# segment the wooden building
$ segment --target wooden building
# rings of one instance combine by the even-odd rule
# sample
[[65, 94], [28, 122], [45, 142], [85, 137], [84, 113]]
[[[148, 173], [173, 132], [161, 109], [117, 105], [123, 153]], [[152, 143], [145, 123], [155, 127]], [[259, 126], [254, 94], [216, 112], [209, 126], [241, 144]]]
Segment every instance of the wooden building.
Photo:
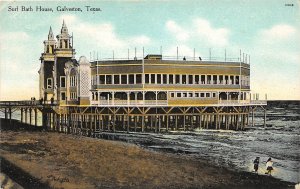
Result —
[[249, 117], [252, 112], [252, 125], [255, 108], [261, 107], [265, 110], [266, 101], [259, 101], [256, 96], [250, 94], [250, 64], [240, 58], [234, 61], [219, 61], [187, 59], [166, 59], [160, 54], [156, 55], [148, 54], [140, 59], [136, 58], [125, 60], [99, 60], [89, 61], [83, 56], [77, 61], [74, 57], [75, 52], [65, 23], [63, 23], [61, 34], [57, 36], [57, 42], [53, 38], [51, 28], [48, 36], [48, 40], [44, 42], [45, 50], [41, 57], [40, 82], [40, 89], [41, 97], [49, 99], [48, 95], [56, 101], [55, 113], [52, 117], [52, 123], [59, 128], [69, 132], [92, 134], [96, 134], [103, 131], [127, 131], [156, 132], [182, 130], [209, 129], [243, 129], [249, 125]]

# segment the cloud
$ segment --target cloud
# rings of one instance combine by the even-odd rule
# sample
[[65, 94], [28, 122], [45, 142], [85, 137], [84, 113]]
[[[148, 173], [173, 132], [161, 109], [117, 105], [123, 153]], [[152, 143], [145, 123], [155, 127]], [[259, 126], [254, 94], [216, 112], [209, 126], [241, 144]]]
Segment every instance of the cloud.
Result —
[[202, 47], [203, 46], [210, 47], [224, 47], [228, 45], [229, 43], [229, 36], [230, 32], [229, 29], [225, 28], [214, 28], [208, 20], [201, 18], [196, 18], [189, 23], [187, 24], [181, 24], [181, 25], [172, 20], [167, 21], [165, 25], [166, 29], [179, 42], [193, 42], [200, 43]]
[[260, 32], [261, 39], [262, 38], [266, 40], [286, 40], [290, 38], [295, 37], [295, 35], [297, 31], [295, 27], [285, 24], [278, 24], [269, 29], [265, 29]]
[[193, 21], [193, 25], [195, 29], [195, 36], [199, 39], [197, 40], [203, 41], [203, 42], [213, 46], [214, 47], [223, 47], [227, 45], [228, 45], [229, 37], [229, 29], [225, 28], [213, 28], [210, 23], [210, 22], [206, 20], [201, 18], [198, 18]]
[[189, 37], [189, 33], [188, 31], [184, 29], [175, 22], [176, 21], [169, 20], [168, 22], [167, 20], [166, 26], [167, 30], [173, 34], [178, 41], [184, 41], [188, 40], [190, 36]]
[[129, 39], [132, 43], [137, 45], [138, 46], [146, 46], [150, 44], [151, 43], [151, 39], [148, 37], [144, 35], [140, 35], [140, 36], [133, 37], [130, 39]]
[[260, 30], [255, 38], [254, 45], [257, 54], [268, 61], [272, 60], [274, 63], [279, 62], [282, 64], [300, 64], [300, 32], [294, 27], [287, 24], [280, 24], [270, 27], [272, 28], [264, 29]]
[[[101, 56], [111, 56], [114, 49], [115, 55], [118, 56], [127, 57], [127, 49], [136, 47], [147, 46], [151, 45], [152, 39], [146, 35], [126, 36], [120, 36], [117, 32], [113, 24], [109, 22], [103, 22], [95, 24], [96, 23], [90, 23], [79, 20], [76, 16], [70, 15], [63, 15], [58, 18], [58, 22], [62, 23], [62, 20], [65, 20], [68, 28], [74, 32], [74, 37], [75, 45], [74, 45], [78, 52], [82, 55], [88, 56], [89, 52], [95, 50], [101, 52]], [[82, 48], [78, 46], [76, 48], [76, 43], [79, 43]]]

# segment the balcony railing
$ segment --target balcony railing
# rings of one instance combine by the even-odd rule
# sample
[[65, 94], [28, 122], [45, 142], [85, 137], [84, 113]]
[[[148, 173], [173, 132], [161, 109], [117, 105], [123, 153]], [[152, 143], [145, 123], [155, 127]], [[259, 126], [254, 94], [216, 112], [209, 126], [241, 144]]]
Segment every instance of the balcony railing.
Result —
[[267, 105], [267, 100], [219, 100], [218, 103], [218, 105], [251, 105], [249, 104], [254, 105]]
[[129, 106], [134, 106], [151, 105], [168, 105], [168, 101], [166, 100], [113, 100], [115, 101], [109, 100], [101, 100], [99, 101], [91, 101], [91, 105], [108, 106], [120, 106], [124, 105]]

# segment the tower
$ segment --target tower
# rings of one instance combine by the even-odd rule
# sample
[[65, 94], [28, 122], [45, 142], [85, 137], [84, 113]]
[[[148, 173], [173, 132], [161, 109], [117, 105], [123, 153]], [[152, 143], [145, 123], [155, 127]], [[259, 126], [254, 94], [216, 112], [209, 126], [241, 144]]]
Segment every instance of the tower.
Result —
[[65, 70], [65, 66], [67, 62], [73, 62], [74, 60], [75, 51], [72, 46], [73, 46], [71, 39], [73, 37], [69, 35], [67, 26], [64, 20], [63, 22], [60, 34], [56, 36], [56, 40], [54, 37], [51, 26], [48, 35], [48, 39], [44, 41], [44, 51], [41, 55], [40, 60], [41, 60], [41, 64], [39, 72], [40, 82], [40, 98], [47, 100], [53, 98], [61, 103], [65, 103], [67, 99], [67, 80]]
[[67, 80], [65, 70], [65, 64], [70, 60], [74, 59], [75, 51], [72, 46], [73, 45], [71, 42], [72, 36], [69, 35], [67, 26], [66, 25], [65, 21], [63, 21], [63, 22], [60, 34], [56, 36], [57, 40], [57, 43], [56, 48], [54, 51], [55, 58], [54, 67], [54, 71], [55, 75], [54, 79], [55, 91], [55, 100], [57, 100], [61, 103], [62, 103], [66, 102], [67, 98]]
[[50, 100], [54, 95], [54, 79], [53, 74], [55, 58], [54, 52], [56, 44], [56, 39], [55, 41], [51, 26], [50, 27], [48, 35], [48, 39], [44, 41], [44, 52], [42, 53], [40, 58], [41, 64], [39, 72], [40, 81], [39, 88], [40, 94], [40, 98], [42, 98], [46, 100]]

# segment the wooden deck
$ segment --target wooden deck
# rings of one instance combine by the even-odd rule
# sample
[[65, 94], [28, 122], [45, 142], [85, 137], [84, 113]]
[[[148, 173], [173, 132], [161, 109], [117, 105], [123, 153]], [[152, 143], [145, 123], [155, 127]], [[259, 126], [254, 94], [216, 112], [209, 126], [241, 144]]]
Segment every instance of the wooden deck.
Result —
[[51, 130], [69, 133], [88, 135], [95, 135], [102, 132], [151, 132], [188, 131], [192, 131], [198, 129], [213, 129], [236, 130], [243, 130], [248, 127], [255, 125], [254, 120], [255, 110], [260, 107], [264, 113], [264, 126], [266, 126], [266, 104], [241, 104], [237, 105], [231, 104], [220, 106], [196, 106], [192, 107], [180, 106], [174, 106], [170, 107], [164, 106], [139, 106], [135, 107], [125, 106], [114, 107], [102, 106], [81, 106], [77, 105], [67, 106], [60, 106], [53, 102], [27, 101], [0, 101], [0, 111], [4, 113], [4, 118], [8, 120], [12, 120], [12, 114], [20, 111], [20, 121], [37, 127], [38, 112], [41, 112], [42, 122], [42, 126], [47, 130]]

